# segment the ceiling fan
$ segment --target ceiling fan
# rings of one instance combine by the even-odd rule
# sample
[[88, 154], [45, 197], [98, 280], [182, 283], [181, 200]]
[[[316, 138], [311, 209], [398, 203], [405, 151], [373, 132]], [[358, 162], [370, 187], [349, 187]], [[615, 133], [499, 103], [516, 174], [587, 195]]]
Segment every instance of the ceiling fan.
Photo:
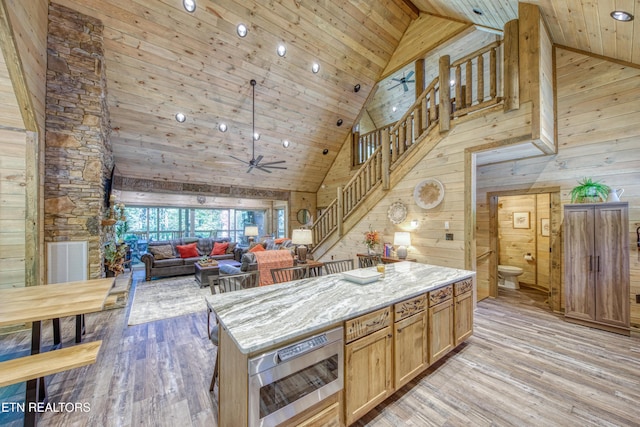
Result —
[[415, 81], [416, 80], [411, 80], [412, 75], [413, 77], [414, 71], [410, 71], [407, 76], [404, 75], [400, 78], [392, 78], [391, 80], [395, 82], [397, 82], [398, 83], [388, 88], [388, 90], [391, 90], [401, 85], [403, 85], [404, 92], [407, 92], [409, 90], [408, 83], [414, 83]]
[[272, 172], [268, 169], [288, 169], [283, 166], [274, 166], [286, 162], [283, 160], [271, 162], [261, 163], [263, 156], [259, 155], [256, 159], [255, 154], [255, 140], [257, 139], [255, 129], [255, 90], [256, 80], [252, 79], [250, 83], [252, 86], [252, 137], [251, 135], [252, 143], [252, 155], [251, 160], [245, 161], [234, 156], [229, 156], [232, 158], [250, 166], [246, 173], [251, 172], [254, 168], [268, 173]]

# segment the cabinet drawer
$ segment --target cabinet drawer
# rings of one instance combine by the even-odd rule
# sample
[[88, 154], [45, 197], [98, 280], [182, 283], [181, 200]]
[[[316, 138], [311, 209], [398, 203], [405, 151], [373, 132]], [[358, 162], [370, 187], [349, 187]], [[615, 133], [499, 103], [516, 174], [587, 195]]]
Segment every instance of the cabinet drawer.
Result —
[[382, 309], [363, 315], [354, 319], [347, 320], [345, 323], [345, 342], [347, 343], [389, 326], [391, 320], [390, 317], [390, 306]]
[[432, 307], [442, 302], [452, 299], [453, 295], [453, 285], [448, 285], [444, 287], [430, 292], [429, 292], [428, 296], [429, 300], [429, 307]]
[[414, 314], [424, 310], [426, 307], [427, 294], [424, 294], [417, 297], [407, 300], [401, 302], [394, 305], [394, 322], [397, 322]]
[[473, 287], [473, 280], [474, 279], [470, 278], [454, 283], [454, 295], [457, 296], [467, 292], [471, 291]]

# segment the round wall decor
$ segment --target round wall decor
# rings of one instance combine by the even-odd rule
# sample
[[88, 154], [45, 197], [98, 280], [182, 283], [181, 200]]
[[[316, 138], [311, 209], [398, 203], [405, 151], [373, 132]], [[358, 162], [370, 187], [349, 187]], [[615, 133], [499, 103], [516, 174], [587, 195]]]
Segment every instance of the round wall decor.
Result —
[[395, 202], [390, 205], [388, 210], [387, 215], [390, 221], [394, 224], [399, 224], [405, 220], [407, 215], [407, 208], [403, 203], [399, 202]]
[[434, 208], [440, 204], [444, 197], [444, 188], [442, 183], [436, 179], [429, 178], [422, 181], [416, 186], [413, 193], [416, 204], [423, 209], [430, 209]]

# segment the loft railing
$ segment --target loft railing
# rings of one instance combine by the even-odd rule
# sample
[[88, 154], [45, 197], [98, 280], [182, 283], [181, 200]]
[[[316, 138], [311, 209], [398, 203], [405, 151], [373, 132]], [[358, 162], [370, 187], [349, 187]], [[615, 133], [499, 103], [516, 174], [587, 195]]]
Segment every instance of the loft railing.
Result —
[[381, 146], [383, 131], [388, 130], [396, 123], [391, 123], [383, 127], [364, 134], [360, 134], [357, 132], [353, 132], [353, 166], [358, 166], [364, 163], [375, 150]]
[[499, 41], [491, 44], [465, 57], [458, 59], [450, 65], [450, 76], [455, 82], [452, 88], [454, 109], [452, 117], [457, 117], [492, 106], [500, 102], [497, 90], [498, 86], [498, 50], [503, 42]]
[[342, 225], [345, 219], [359, 207], [371, 192], [381, 184], [383, 189], [389, 188], [391, 170], [404, 159], [409, 152], [420, 143], [429, 132], [439, 124], [439, 132], [449, 131], [451, 119], [484, 109], [499, 103], [501, 99], [498, 93], [499, 81], [497, 58], [502, 41], [491, 44], [452, 63], [448, 55], [440, 58], [439, 69], [439, 76], [428, 85], [398, 122], [358, 137], [353, 143], [360, 153], [370, 154], [367, 159], [357, 158], [362, 164], [356, 173], [345, 186], [337, 188], [337, 198], [333, 200], [312, 226], [316, 248], [335, 232], [341, 237], [344, 231]]

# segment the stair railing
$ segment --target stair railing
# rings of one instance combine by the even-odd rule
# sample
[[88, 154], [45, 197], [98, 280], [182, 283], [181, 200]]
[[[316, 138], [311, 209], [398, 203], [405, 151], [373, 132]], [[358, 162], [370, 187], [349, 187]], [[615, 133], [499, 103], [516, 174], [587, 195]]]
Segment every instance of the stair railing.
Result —
[[341, 237], [343, 233], [342, 224], [345, 219], [358, 208], [370, 193], [381, 183], [384, 190], [389, 188], [390, 172], [411, 150], [427, 134], [439, 123], [441, 133], [450, 130], [450, 120], [498, 104], [501, 100], [498, 91], [498, 51], [503, 41], [497, 41], [473, 53], [451, 63], [448, 54], [440, 58], [439, 75], [425, 89], [398, 122], [364, 135], [353, 142], [355, 148], [366, 147], [366, 152], [370, 152], [373, 144], [376, 148], [346, 185], [337, 189], [337, 198], [331, 202], [312, 227], [316, 248], [330, 236], [336, 230]]

